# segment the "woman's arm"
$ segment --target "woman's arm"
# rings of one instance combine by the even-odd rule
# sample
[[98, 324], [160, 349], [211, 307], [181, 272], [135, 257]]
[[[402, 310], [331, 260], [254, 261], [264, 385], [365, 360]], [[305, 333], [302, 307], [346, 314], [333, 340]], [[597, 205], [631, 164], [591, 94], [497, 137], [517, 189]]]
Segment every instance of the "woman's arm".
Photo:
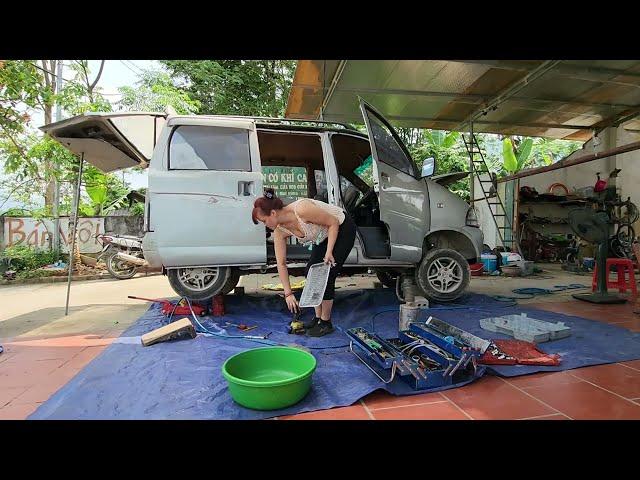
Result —
[[299, 305], [292, 291], [290, 284], [286, 258], [286, 238], [291, 235], [286, 234], [279, 229], [274, 232], [274, 246], [276, 257], [278, 274], [284, 289], [285, 299], [288, 307], [291, 312], [299, 312]]
[[291, 292], [286, 256], [286, 241], [287, 235], [279, 229], [276, 229], [274, 233], [274, 246], [279, 277], [284, 288], [285, 295]]
[[330, 260], [331, 263], [334, 263], [332, 252], [338, 235], [340, 225], [337, 218], [310, 202], [300, 202], [297, 211], [299, 216], [303, 221], [328, 227], [327, 238], [327, 248], [325, 258], [326, 260]]

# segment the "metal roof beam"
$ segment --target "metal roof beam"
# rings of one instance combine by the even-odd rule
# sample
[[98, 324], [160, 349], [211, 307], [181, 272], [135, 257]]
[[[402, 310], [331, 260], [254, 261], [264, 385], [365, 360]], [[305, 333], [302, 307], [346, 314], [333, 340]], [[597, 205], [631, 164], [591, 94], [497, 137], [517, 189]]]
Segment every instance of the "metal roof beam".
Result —
[[[623, 76], [638, 79], [640, 82], [640, 73], [602, 67], [594, 67], [569, 64], [559, 64], [549, 75], [560, 76], [579, 80], [602, 83], [607, 83], [640, 88], [640, 83], [625, 82], [608, 78], [612, 76]], [[512, 61], [470, 60], [451, 60], [452, 62], [483, 65], [493, 68], [514, 71], [530, 71], [531, 69], [520, 63]]]
[[472, 124], [479, 116], [484, 115], [491, 109], [497, 109], [498, 105], [514, 95], [523, 88], [533, 82], [558, 65], [561, 61], [551, 60], [546, 61], [512, 84], [499, 93], [489, 102], [482, 108], [478, 109], [462, 121], [455, 129], [457, 131], [462, 131], [464, 126], [468, 124]]
[[[448, 92], [423, 91], [419, 90], [388, 89], [367, 88], [337, 88], [336, 92], [352, 93], [357, 94], [363, 93], [376, 94], [404, 95], [411, 96], [455, 98], [456, 99], [469, 100], [469, 103], [485, 102], [489, 101], [492, 97], [487, 95], [471, 94], [460, 94]], [[621, 104], [599, 103], [580, 101], [561, 99], [537, 98], [514, 96], [504, 101], [517, 101], [536, 102], [567, 105], [572, 106], [579, 106], [603, 108], [618, 108], [625, 109], [633, 107], [635, 105]]]
[[[333, 93], [346, 66], [347, 60], [341, 60], [338, 65], [332, 79], [331, 83], [327, 92], [326, 96], [323, 95], [323, 100], [319, 112], [319, 119], [322, 120], [324, 119], [324, 111], [333, 94]], [[323, 72], [323, 76], [324, 74], [327, 72]]]
[[[476, 120], [473, 124], [490, 125], [503, 126], [507, 127], [511, 126], [539, 128], [567, 129], [572, 130], [589, 130], [593, 128], [591, 125], [554, 124], [552, 123], [536, 123], [504, 122], [481, 120]], [[429, 118], [397, 115], [385, 115], [385, 118], [389, 120], [402, 121], [417, 121], [458, 124], [460, 119]], [[325, 115], [331, 118], [351, 118], [351, 115], [334, 113]]]
[[593, 154], [583, 156], [572, 159], [567, 159], [561, 160], [551, 165], [525, 170], [519, 172], [509, 176], [498, 179], [499, 183], [505, 182], [534, 175], [585, 163], [604, 158], [606, 158], [620, 154], [640, 149], [640, 142], [636, 142], [625, 145], [601, 152], [597, 152]]
[[[585, 66], [562, 63], [554, 70], [553, 74], [589, 76], [593, 79], [598, 79], [604, 76], [628, 76], [640, 79], [640, 72], [630, 72], [623, 70], [603, 67]], [[524, 65], [520, 62], [505, 60], [451, 60], [451, 62], [473, 64], [477, 64], [494, 68], [515, 71], [529, 71], [532, 69]]]

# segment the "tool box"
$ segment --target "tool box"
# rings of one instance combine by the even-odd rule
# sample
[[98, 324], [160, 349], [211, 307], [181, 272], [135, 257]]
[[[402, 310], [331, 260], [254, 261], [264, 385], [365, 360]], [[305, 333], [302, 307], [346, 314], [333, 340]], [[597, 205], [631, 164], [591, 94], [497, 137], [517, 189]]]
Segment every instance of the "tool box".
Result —
[[[369, 332], [362, 328], [355, 328], [345, 331], [350, 339], [350, 351], [384, 383], [391, 383], [398, 376], [415, 390], [425, 390], [464, 382], [481, 375], [482, 369], [478, 369], [478, 360], [489, 346], [489, 342], [474, 336], [431, 316], [426, 323], [409, 323], [408, 329], [400, 331], [397, 338], [384, 339], [375, 333]], [[388, 378], [382, 378], [384, 373]]]

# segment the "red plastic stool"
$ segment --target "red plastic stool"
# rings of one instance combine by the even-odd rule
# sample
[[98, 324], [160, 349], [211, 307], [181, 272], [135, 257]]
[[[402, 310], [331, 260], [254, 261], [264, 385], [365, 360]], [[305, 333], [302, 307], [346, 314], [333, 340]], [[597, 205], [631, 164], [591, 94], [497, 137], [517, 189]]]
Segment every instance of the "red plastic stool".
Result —
[[[637, 295], [637, 288], [634, 273], [634, 264], [630, 259], [612, 258], [608, 258], [606, 262], [606, 269], [607, 289], [612, 288], [618, 288], [620, 293], [625, 293], [628, 287], [633, 295]], [[592, 282], [592, 291], [595, 291], [597, 287], [597, 263], [593, 273]], [[615, 265], [617, 269], [617, 279], [614, 281], [610, 280], [611, 266]], [[629, 277], [627, 282], [627, 272]]]

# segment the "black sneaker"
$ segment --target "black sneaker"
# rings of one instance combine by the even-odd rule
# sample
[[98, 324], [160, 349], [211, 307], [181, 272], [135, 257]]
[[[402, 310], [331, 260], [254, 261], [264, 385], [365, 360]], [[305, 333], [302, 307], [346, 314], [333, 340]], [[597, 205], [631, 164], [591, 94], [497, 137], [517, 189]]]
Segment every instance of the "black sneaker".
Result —
[[318, 337], [326, 335], [332, 333], [334, 329], [330, 321], [324, 321], [320, 320], [317, 324], [307, 331], [307, 335], [311, 337]]
[[308, 330], [314, 327], [317, 323], [321, 321], [321, 319], [317, 317], [314, 316], [313, 318], [303, 323], [305, 329]]

